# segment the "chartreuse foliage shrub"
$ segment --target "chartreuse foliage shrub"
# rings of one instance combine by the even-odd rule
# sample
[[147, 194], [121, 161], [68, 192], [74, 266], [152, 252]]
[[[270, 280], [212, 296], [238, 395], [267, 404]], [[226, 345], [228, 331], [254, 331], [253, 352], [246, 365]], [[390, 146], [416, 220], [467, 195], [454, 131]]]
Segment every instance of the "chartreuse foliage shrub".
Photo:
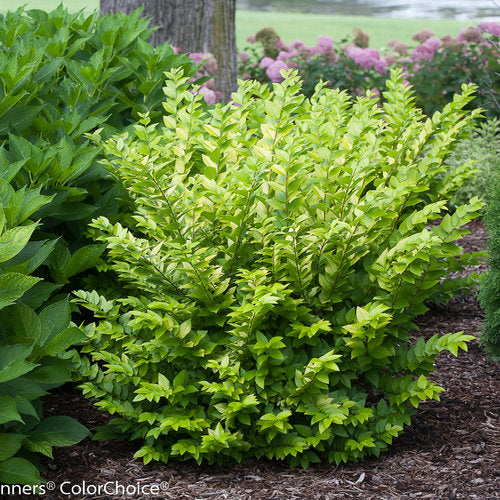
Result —
[[103, 144], [108, 156], [106, 165], [134, 201], [133, 223], [126, 225], [100, 217], [90, 224], [96, 241], [105, 243], [108, 266], [117, 274], [123, 293], [117, 298], [101, 295], [96, 291], [78, 291], [76, 302], [93, 312], [96, 321], [83, 327], [89, 342], [82, 349], [83, 392], [115, 417], [99, 436], [126, 437], [144, 442], [137, 455], [146, 461], [174, 459], [229, 463], [252, 456], [284, 459], [303, 466], [323, 460], [337, 463], [379, 454], [401, 433], [421, 401], [438, 398], [442, 389], [428, 378], [438, 353], [446, 349], [455, 354], [473, 337], [458, 332], [412, 342], [413, 317], [426, 311], [425, 300], [434, 295], [449, 272], [459, 266], [457, 240], [465, 231], [460, 227], [478, 215], [481, 204], [477, 199], [446, 214], [446, 203], [463, 176], [447, 177], [443, 160], [475, 114], [462, 111], [472, 98], [471, 85], [431, 119], [413, 106], [413, 95], [396, 72], [389, 81], [382, 110], [373, 98], [350, 99], [346, 93], [318, 86], [311, 100], [301, 94], [299, 77], [291, 75], [271, 89], [257, 82], [243, 82], [232, 104], [204, 110], [181, 71], [172, 71], [167, 78], [164, 127], [158, 127], [145, 116], [131, 137], [117, 136]]
[[72, 363], [66, 350], [74, 344], [81, 342], [84, 338], [80, 330], [70, 324], [70, 309], [67, 297], [58, 299], [37, 313], [29, 306], [40, 302], [33, 290], [42, 280], [32, 275], [47, 259], [56, 244], [55, 240], [46, 240], [29, 241], [38, 225], [29, 219], [36, 210], [50, 202], [51, 198], [40, 194], [40, 188], [24, 188], [17, 191], [8, 183], [20, 167], [13, 163], [5, 169], [0, 169], [0, 483], [35, 484], [41, 482], [36, 453], [52, 456], [52, 447], [74, 444], [88, 435], [88, 430], [72, 418], [63, 416], [54, 416], [42, 419], [42, 407], [40, 398], [49, 390], [71, 380]]

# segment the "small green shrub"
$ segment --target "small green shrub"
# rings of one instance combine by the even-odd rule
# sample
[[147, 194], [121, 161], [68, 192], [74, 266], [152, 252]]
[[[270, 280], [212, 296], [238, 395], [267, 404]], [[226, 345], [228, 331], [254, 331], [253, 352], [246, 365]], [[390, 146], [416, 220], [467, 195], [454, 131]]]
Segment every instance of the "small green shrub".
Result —
[[473, 161], [477, 170], [474, 176], [469, 176], [453, 197], [457, 204], [467, 203], [473, 197], [480, 197], [485, 204], [489, 205], [492, 199], [492, 187], [496, 186], [500, 180], [500, 119], [490, 119], [479, 124], [473, 129], [470, 137], [464, 139], [459, 142], [447, 161], [451, 171], [469, 161]]
[[476, 199], [445, 215], [446, 203], [462, 177], [446, 176], [445, 156], [476, 114], [462, 111], [472, 98], [471, 85], [430, 120], [413, 106], [413, 95], [396, 72], [388, 82], [383, 110], [372, 97], [351, 101], [346, 93], [318, 86], [310, 101], [301, 94], [299, 77], [292, 75], [271, 90], [256, 82], [243, 82], [231, 105], [205, 110], [187, 87], [188, 78], [176, 71], [167, 74], [164, 127], [160, 128], [144, 117], [132, 137], [118, 136], [106, 142], [107, 166], [134, 201], [135, 212], [128, 226], [98, 217], [90, 226], [97, 241], [107, 244], [107, 264], [118, 275], [123, 295], [113, 298], [79, 290], [76, 302], [93, 312], [97, 321], [84, 327], [89, 342], [82, 349], [83, 392], [104, 410], [117, 415], [98, 435], [143, 440], [137, 455], [146, 461], [176, 459], [228, 463], [252, 456], [285, 459], [305, 467], [322, 459], [337, 463], [380, 454], [403, 429], [422, 400], [437, 399], [443, 389], [428, 379], [439, 351], [464, 349], [471, 337], [458, 332], [412, 343], [413, 317], [426, 311], [425, 300], [437, 292], [448, 273], [460, 266], [460, 248], [453, 243], [466, 231], [459, 227], [476, 217], [482, 204]]
[[[35, 484], [41, 482], [36, 453], [52, 457], [52, 447], [57, 446], [67, 446], [77, 443], [90, 434], [88, 429], [69, 416], [52, 416], [42, 420], [42, 407], [40, 398], [56, 387], [71, 380], [72, 363], [66, 349], [84, 340], [80, 329], [70, 325], [70, 310], [67, 298], [47, 306], [38, 314], [21, 301], [0, 311], [0, 402], [2, 410], [0, 417], [0, 483]], [[16, 273], [6, 273], [0, 276], [1, 291], [5, 292], [7, 282], [18, 296], [34, 278]]]

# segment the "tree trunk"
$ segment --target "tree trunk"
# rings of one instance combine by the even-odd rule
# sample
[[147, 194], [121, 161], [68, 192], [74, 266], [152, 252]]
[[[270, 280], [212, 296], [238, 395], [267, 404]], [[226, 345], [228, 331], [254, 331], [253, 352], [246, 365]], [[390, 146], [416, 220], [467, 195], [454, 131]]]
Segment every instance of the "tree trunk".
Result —
[[184, 52], [209, 52], [216, 58], [218, 68], [215, 77], [216, 87], [222, 94], [223, 101], [228, 101], [237, 86], [237, 60], [235, 30], [235, 0], [101, 0], [101, 15], [111, 12], [123, 12], [128, 14], [144, 4], [142, 16], [152, 18], [152, 25], [159, 26], [158, 30], [152, 34], [151, 42], [154, 46], [168, 40], [172, 45], [178, 47]]

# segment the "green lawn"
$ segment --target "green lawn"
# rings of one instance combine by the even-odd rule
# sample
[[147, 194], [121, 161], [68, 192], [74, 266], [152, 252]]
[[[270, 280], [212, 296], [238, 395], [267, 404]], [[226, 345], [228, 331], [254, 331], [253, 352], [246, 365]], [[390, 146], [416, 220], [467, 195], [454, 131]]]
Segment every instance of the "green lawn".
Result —
[[19, 7], [24, 5], [28, 8], [48, 10], [51, 10], [55, 8], [61, 3], [68, 7], [69, 10], [76, 11], [83, 9], [87, 10], [90, 12], [99, 7], [99, 0], [0, 0], [0, 12], [4, 12], [8, 10], [14, 10]]
[[[428, 28], [435, 32], [436, 36], [441, 37], [447, 34], [456, 35], [462, 27], [469, 26], [470, 22], [447, 20], [409, 19], [390, 19], [374, 17], [348, 16], [336, 16], [312, 14], [305, 14], [293, 12], [267, 12], [238, 10], [237, 15], [237, 44], [240, 49], [246, 46], [246, 37], [250, 34], [256, 33], [260, 28], [272, 26], [286, 43], [298, 39], [309, 45], [315, 44], [318, 35], [330, 35], [335, 41], [351, 35], [353, 27], [360, 27], [370, 35], [370, 46], [376, 48], [384, 46], [389, 39], [394, 38], [407, 42], [411, 42], [411, 36], [416, 32], [424, 28]], [[61, 0], [0, 0], [0, 12], [4, 12], [8, 9], [12, 10], [24, 4], [29, 8], [37, 8], [50, 10], [59, 4]], [[89, 12], [98, 8], [99, 0], [62, 0], [72, 10], [85, 9]]]
[[293, 12], [279, 12], [237, 11], [237, 41], [238, 47], [246, 46], [246, 37], [264, 27], [273, 27], [284, 41], [289, 43], [300, 38], [307, 46], [317, 43], [317, 35], [326, 35], [331, 36], [333, 40], [340, 40], [346, 36], [352, 35], [352, 28], [359, 27], [370, 35], [370, 47], [377, 48], [385, 46], [386, 42], [394, 38], [409, 43], [416, 43], [411, 40], [413, 34], [425, 28], [431, 29], [439, 38], [449, 34], [456, 36], [461, 28], [471, 25], [471, 22], [448, 20], [414, 19], [392, 19], [376, 17], [319, 15], [315, 14], [305, 14]]

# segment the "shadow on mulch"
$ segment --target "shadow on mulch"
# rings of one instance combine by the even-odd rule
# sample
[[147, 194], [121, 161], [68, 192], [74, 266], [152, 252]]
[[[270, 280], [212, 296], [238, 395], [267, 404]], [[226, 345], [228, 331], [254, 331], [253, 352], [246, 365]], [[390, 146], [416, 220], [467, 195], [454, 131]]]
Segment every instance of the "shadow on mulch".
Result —
[[[136, 488], [145, 484], [147, 492], [152, 484], [160, 490], [159, 495], [148, 495], [142, 491], [133, 495], [119, 494], [79, 494], [77, 489], [69, 496], [54, 492], [44, 495], [44, 499], [119, 499], [123, 498], [224, 499], [367, 499], [491, 499], [500, 498], [500, 481], [498, 467], [500, 444], [498, 390], [499, 386], [498, 364], [488, 362], [478, 342], [469, 343], [469, 353], [462, 352], [456, 358], [447, 352], [438, 358], [432, 380], [447, 389], [441, 396], [441, 401], [423, 403], [413, 418], [412, 426], [379, 458], [340, 466], [322, 465], [307, 470], [291, 469], [283, 464], [262, 460], [250, 460], [234, 467], [198, 466], [193, 463], [173, 463], [166, 465], [144, 465], [133, 457], [136, 448], [133, 443], [84, 441], [72, 447], [54, 449], [54, 460], [46, 460], [47, 472], [43, 477], [55, 483], [57, 491], [64, 480], [73, 485], [101, 485], [117, 481], [124, 487]], [[428, 338], [434, 334], [460, 331], [477, 336], [481, 327], [483, 315], [475, 298], [469, 295], [455, 299], [444, 307], [434, 307], [417, 321], [421, 330], [416, 335]], [[105, 422], [107, 417], [84, 399], [76, 389], [67, 386], [44, 400], [46, 414], [64, 414], [73, 416], [91, 429]], [[480, 223], [475, 222], [470, 225], [473, 234], [463, 242], [468, 251], [484, 249], [484, 231]]]

